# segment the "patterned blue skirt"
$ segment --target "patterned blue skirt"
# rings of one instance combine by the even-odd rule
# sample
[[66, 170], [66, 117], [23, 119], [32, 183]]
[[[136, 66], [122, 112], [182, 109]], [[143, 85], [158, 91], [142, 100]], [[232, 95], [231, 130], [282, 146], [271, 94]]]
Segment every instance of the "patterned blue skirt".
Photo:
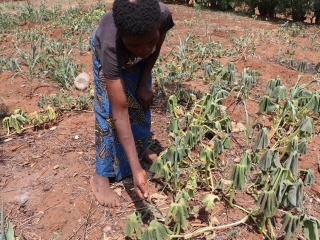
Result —
[[[106, 90], [105, 78], [103, 75], [101, 66], [99, 60], [95, 54], [93, 57], [93, 64], [95, 91], [94, 103], [95, 125], [95, 137], [96, 155], [95, 159], [96, 163], [96, 173], [101, 176], [115, 178], [116, 181], [120, 181], [123, 178], [131, 174], [130, 166], [124, 151], [118, 139], [112, 116], [112, 111]], [[128, 70], [122, 69], [121, 75], [125, 88], [125, 93], [127, 97], [129, 115], [130, 119], [132, 132], [135, 140], [135, 143], [139, 159], [142, 158], [147, 146], [149, 140], [151, 124], [151, 113], [150, 108], [145, 112], [136, 97], [136, 91], [140, 78], [144, 64], [142, 60], [133, 68]], [[91, 39], [91, 45], [94, 52], [95, 50], [94, 43], [95, 35], [94, 33]], [[151, 87], [152, 78], [150, 74], [148, 82]]]

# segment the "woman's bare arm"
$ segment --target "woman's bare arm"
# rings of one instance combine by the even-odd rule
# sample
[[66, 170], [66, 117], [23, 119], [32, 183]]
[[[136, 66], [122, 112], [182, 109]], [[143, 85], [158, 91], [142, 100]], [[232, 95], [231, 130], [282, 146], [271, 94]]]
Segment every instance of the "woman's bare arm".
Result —
[[108, 97], [109, 98], [112, 110], [112, 114], [118, 138], [123, 148], [130, 165], [133, 176], [135, 190], [138, 196], [143, 199], [148, 196], [148, 189], [147, 184], [146, 173], [141, 166], [139, 161], [134, 139], [132, 132], [131, 127], [128, 110], [127, 99], [124, 88], [123, 83], [121, 79], [114, 80], [106, 79], [106, 85]]

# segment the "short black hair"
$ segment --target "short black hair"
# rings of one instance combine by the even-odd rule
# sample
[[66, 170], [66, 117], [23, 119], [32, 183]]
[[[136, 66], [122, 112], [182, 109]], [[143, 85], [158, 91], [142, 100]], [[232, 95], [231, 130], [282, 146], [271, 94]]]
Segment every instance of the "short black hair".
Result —
[[161, 12], [158, 0], [115, 0], [113, 6], [113, 16], [115, 24], [120, 34], [124, 32], [134, 35], [144, 35], [152, 31], [156, 27], [160, 27], [160, 16]]

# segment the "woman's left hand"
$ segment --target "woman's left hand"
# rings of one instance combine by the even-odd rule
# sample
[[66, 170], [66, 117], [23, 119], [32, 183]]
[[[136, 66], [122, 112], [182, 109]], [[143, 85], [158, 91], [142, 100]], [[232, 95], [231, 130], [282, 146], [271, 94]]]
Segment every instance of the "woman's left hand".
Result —
[[153, 102], [154, 94], [150, 86], [146, 83], [147, 84], [140, 83], [137, 88], [136, 95], [137, 93], [137, 98], [139, 102], [142, 106], [143, 110], [145, 111], [150, 108]]

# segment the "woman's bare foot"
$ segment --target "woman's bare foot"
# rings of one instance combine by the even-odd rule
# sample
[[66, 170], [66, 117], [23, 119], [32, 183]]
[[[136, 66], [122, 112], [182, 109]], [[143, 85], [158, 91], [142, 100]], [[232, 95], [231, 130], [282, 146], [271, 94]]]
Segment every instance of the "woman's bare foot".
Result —
[[91, 179], [90, 182], [92, 189], [93, 193], [98, 201], [102, 206], [109, 207], [115, 207], [119, 206], [119, 198], [117, 194], [111, 189], [109, 184], [109, 180], [107, 177], [103, 177], [95, 173]]
[[143, 157], [142, 160], [149, 164], [151, 164], [157, 159], [158, 155], [154, 152], [151, 150], [147, 148]]

